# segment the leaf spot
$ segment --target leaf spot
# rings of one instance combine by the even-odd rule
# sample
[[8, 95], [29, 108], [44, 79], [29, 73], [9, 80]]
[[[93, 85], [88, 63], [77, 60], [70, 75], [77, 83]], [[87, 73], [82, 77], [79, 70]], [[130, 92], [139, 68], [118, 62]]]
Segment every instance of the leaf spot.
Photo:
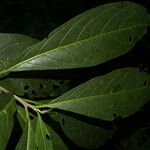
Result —
[[40, 84], [40, 89], [43, 89], [44, 85], [43, 87], [43, 84]]
[[145, 80], [143, 84], [145, 87], [147, 83], [147, 80]]
[[50, 135], [48, 134], [46, 134], [46, 137], [49, 141], [50, 139]]
[[54, 90], [58, 90], [59, 88], [59, 86], [58, 85], [54, 85], [52, 86]]
[[129, 42], [132, 42], [133, 40], [133, 36], [130, 36], [129, 38]]
[[115, 113], [113, 114], [114, 118], [117, 118], [117, 114]]
[[26, 84], [24, 87], [24, 90], [28, 90], [29, 88], [28, 84], [27, 86]]
[[34, 118], [31, 114], [29, 117], [32, 121]]
[[33, 95], [36, 93], [33, 89], [32, 92]]
[[44, 95], [47, 96], [49, 94], [46, 92], [44, 92]]

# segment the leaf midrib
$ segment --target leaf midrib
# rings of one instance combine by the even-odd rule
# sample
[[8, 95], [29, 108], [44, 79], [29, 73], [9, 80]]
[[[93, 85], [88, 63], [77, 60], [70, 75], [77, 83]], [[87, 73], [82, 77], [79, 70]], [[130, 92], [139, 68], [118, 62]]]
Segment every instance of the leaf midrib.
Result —
[[56, 102], [55, 100], [47, 104], [43, 105], [43, 106], [47, 107], [51, 107], [53, 105], [57, 105], [59, 102], [59, 104], [62, 103], [66, 103], [72, 101], [78, 101], [87, 99], [98, 98], [99, 96], [99, 98], [104, 96], [111, 95], [116, 95], [120, 94], [125, 93], [136, 91], [144, 89], [150, 89], [150, 86], [146, 87], [138, 88], [135, 89], [129, 90], [124, 90], [116, 92], [109, 93], [101, 95], [97, 95], [85, 97], [70, 99], [64, 100], [66, 99], [62, 100], [64, 98], [62, 98], [60, 102], [58, 98], [58, 102], [56, 98]]
[[32, 57], [23, 61], [19, 63], [18, 63], [12, 67], [11, 67], [6, 70], [1, 71], [0, 74], [3, 74], [7, 72], [11, 71], [17, 67], [18, 66], [24, 64], [24, 63], [36, 58], [48, 53], [51, 51], [58, 51], [56, 50], [61, 49], [68, 46], [79, 43], [89, 40], [99, 37], [106, 36], [107, 34], [111, 34], [117, 32], [128, 30], [135, 28], [137, 28], [143, 26], [149, 26], [149, 24], [140, 24], [142, 25], [131, 26], [133, 27], [128, 27], [121, 29], [117, 30], [119, 29], [112, 31], [96, 35], [83, 40], [77, 41], [73, 43], [70, 43], [66, 45], [52, 49], [48, 50], [47, 51]]
[[26, 142], [27, 146], [26, 148], [28, 149], [26, 150], [30, 150], [31, 140], [31, 135], [32, 129], [30, 120], [27, 121], [29, 121], [28, 124], [28, 131], [27, 135], [28, 133], [27, 138], [27, 144]]
[[44, 150], [46, 150], [46, 144], [44, 138], [44, 134], [43, 136], [44, 132], [43, 134], [42, 129], [44, 131], [42, 124], [42, 118], [40, 116], [39, 121], [40, 127], [40, 131], [42, 135], [42, 139], [44, 147]]

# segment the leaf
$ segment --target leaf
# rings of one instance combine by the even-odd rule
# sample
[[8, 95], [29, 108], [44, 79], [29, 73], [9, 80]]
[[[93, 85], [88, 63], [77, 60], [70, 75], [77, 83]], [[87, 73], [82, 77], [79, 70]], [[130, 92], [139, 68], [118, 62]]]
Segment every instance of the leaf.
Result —
[[17, 117], [22, 128], [23, 130], [24, 128], [27, 123], [27, 121], [25, 109], [19, 106], [17, 106]]
[[0, 71], [3, 70], [7, 69], [8, 67], [8, 66], [12, 65], [12, 66], [16, 64], [16, 62], [20, 62], [22, 60], [21, 56], [26, 54], [26, 48], [38, 42], [38, 40], [24, 35], [18, 34], [12, 34], [4, 33], [0, 33]]
[[31, 122], [31, 120], [27, 120], [29, 121], [25, 124], [24, 130], [23, 128], [23, 133], [20, 140], [19, 141], [19, 142], [16, 147], [16, 150], [36, 150], [37, 147], [36, 146], [35, 136]]
[[97, 118], [110, 121], [114, 119], [114, 115], [116, 116], [120, 116], [123, 118], [127, 117], [132, 114], [139, 110], [139, 108], [143, 106], [150, 98], [150, 75], [147, 74], [143, 72], [141, 72], [137, 69], [130, 68], [126, 68], [124, 69], [120, 69], [112, 72], [106, 75], [94, 78], [85, 83], [84, 83], [64, 94], [48, 104], [45, 104], [44, 108], [45, 107], [55, 108], [64, 110], [69, 111], [83, 115], [89, 116], [90, 117]]
[[59, 80], [41, 79], [32, 79], [12, 78], [8, 78], [0, 81], [0, 85], [10, 91], [20, 96], [24, 96], [30, 98], [45, 98], [50, 97], [55, 98], [61, 95], [66, 92], [69, 88], [69, 80]]
[[[12, 71], [37, 70], [58, 69], [76, 68], [93, 66], [100, 64], [124, 54], [130, 50], [135, 44], [146, 32], [147, 27], [150, 23], [150, 18], [148, 14], [145, 9], [141, 6], [135, 3], [129, 2], [119, 2], [115, 3], [112, 3], [97, 7], [93, 9], [87, 11], [72, 19], [54, 31], [45, 39], [23, 51], [25, 53], [20, 53], [19, 56], [17, 54], [18, 59], [13, 59], [16, 57], [16, 53], [9, 55], [13, 60], [6, 63], [2, 66], [0, 70], [0, 74], [3, 74]], [[1, 63], [4, 63], [4, 60], [7, 60], [8, 51], [7, 53], [3, 54], [3, 58], [0, 59]]]
[[[51, 140], [53, 144], [53, 149], [56, 150], [60, 150], [61, 147], [61, 150], [67, 150], [67, 148], [65, 144], [64, 144], [62, 140], [56, 132], [55, 134], [55, 132], [51, 127], [50, 125], [51, 125], [52, 124], [48, 125], [42, 121], [45, 125], [44, 124], [44, 129], [47, 128], [47, 130], [45, 131], [49, 132], [51, 139]], [[18, 118], [22, 128], [23, 130], [27, 121], [25, 111], [23, 108], [19, 107], [17, 107], [18, 113]], [[35, 128], [34, 134], [36, 132], [37, 126], [37, 121], [38, 120], [36, 116], [31, 117], [35, 119], [33, 120], [36, 120], [36, 121], [32, 122], [32, 126], [36, 127]], [[49, 137], [48, 134], [47, 136]], [[37, 140], [37, 135], [36, 138]], [[45, 126], [46, 124], [46, 128]], [[39, 147], [41, 147], [40, 145]]]
[[51, 136], [51, 138], [53, 145], [53, 149], [56, 150], [61, 150], [59, 149], [64, 150], [68, 150], [67, 146], [64, 144], [63, 139], [61, 139], [61, 137], [53, 130], [51, 126], [50, 127], [51, 124], [51, 122], [49, 126], [48, 124], [47, 126], [47, 130], [48, 129]]
[[12, 95], [0, 93], [0, 148], [1, 150], [5, 150], [7, 145], [7, 143], [11, 134], [12, 128], [13, 128], [14, 120], [15, 107], [14, 98], [13, 99]]
[[[52, 118], [60, 124], [61, 124], [61, 128], [66, 136], [77, 145], [81, 147], [81, 148], [90, 149], [96, 149], [103, 145], [107, 140], [111, 138], [114, 132], [114, 131], [103, 129], [100, 125], [98, 126], [90, 124], [82, 120], [80, 120], [76, 118], [63, 114], [59, 113], [54, 113], [49, 116]], [[61, 145], [58, 146], [58, 150], [61, 149]], [[64, 150], [63, 148], [62, 150]]]
[[38, 115], [37, 124], [35, 138], [36, 136], [36, 142], [39, 150], [53, 150], [53, 145], [51, 140], [51, 136], [47, 128], [45, 123], [43, 121], [39, 113]]

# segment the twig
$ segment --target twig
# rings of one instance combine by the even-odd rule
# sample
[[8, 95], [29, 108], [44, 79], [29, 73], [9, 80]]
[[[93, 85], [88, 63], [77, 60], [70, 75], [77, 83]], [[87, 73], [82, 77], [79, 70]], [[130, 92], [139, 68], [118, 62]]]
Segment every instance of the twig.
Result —
[[0, 87], [0, 93], [4, 92], [5, 93], [12, 93], [15, 99], [23, 105], [26, 110], [28, 109], [26, 108], [30, 108], [38, 113], [38, 112], [42, 114], [47, 113], [49, 111], [51, 110], [43, 110], [41, 111], [40, 109], [36, 108], [37, 107], [29, 103], [31, 103], [35, 104], [35, 103], [29, 100], [24, 100], [18, 96], [14, 94], [10, 91], [1, 86]]

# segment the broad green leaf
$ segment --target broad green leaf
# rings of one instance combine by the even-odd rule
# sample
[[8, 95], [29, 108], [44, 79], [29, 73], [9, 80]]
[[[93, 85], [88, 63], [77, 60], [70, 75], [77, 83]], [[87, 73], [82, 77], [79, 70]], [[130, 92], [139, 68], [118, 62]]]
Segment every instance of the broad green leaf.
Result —
[[28, 47], [38, 42], [38, 40], [24, 35], [18, 34], [12, 34], [4, 33], [0, 33], [0, 71], [4, 70], [10, 66], [10, 65], [12, 66], [16, 64], [16, 62], [20, 62], [22, 59], [22, 55], [25, 55], [27, 51], [26, 52], [27, 47]]
[[14, 117], [15, 110], [15, 106], [14, 99], [12, 96], [12, 95], [0, 93], [0, 148], [1, 150], [5, 150], [7, 145], [7, 143], [11, 134], [12, 129], [13, 127], [14, 121], [13, 117]]
[[[55, 113], [50, 115], [52, 118], [60, 124], [61, 124], [61, 128], [66, 136], [71, 140], [77, 145], [83, 148], [88, 149], [96, 149], [105, 144], [106, 141], [112, 137], [114, 131], [110, 131], [102, 128], [100, 125], [98, 126], [93, 125], [88, 123], [84, 121], [79, 120], [70, 116], [59, 113]], [[61, 145], [59, 145], [58, 150], [61, 149]]]
[[46, 126], [46, 125], [43, 121], [39, 113], [38, 115], [36, 130], [35, 136], [36, 138], [36, 142], [39, 150], [53, 150], [53, 145], [51, 139], [51, 132], [50, 134]]
[[66, 92], [69, 88], [69, 80], [59, 80], [41, 79], [24, 79], [18, 78], [20, 79], [14, 78], [8, 78], [0, 81], [0, 85], [8, 90], [9, 90], [18, 95], [23, 96], [30, 98], [45, 98], [50, 97], [54, 98], [59, 96]]
[[27, 121], [25, 109], [19, 106], [17, 106], [17, 117], [22, 128], [23, 130], [24, 128], [27, 123]]
[[150, 75], [133, 68], [127, 68], [123, 69], [120, 69], [107, 74], [103, 76], [97, 77], [86, 82], [64, 94], [48, 104], [45, 105], [45, 107], [55, 108], [73, 112], [75, 113], [105, 120], [110, 120], [110, 121], [114, 119], [114, 116], [120, 116], [123, 118], [128, 116], [134, 113], [139, 110], [139, 108], [143, 106], [150, 98]]
[[23, 131], [23, 133], [19, 141], [19, 142], [16, 147], [16, 150], [36, 150], [37, 147], [36, 144], [34, 131], [31, 123], [31, 120], [27, 120], [29, 121], [25, 124]]
[[[22, 51], [19, 55], [13, 52], [13, 54], [8, 52], [9, 51], [4, 51], [3, 56], [0, 60], [2, 64], [0, 70], [0, 74], [6, 73], [10, 71], [36, 70], [58, 69], [76, 68], [92, 66], [103, 63], [114, 58], [124, 54], [130, 50], [135, 44], [146, 32], [147, 27], [150, 23], [150, 19], [149, 15], [143, 7], [135, 3], [129, 2], [118, 2], [116, 3], [112, 3], [97, 7], [93, 9], [87, 11], [72, 19], [60, 27], [49, 34], [48, 38], [47, 38], [32, 46]], [[7, 59], [8, 53], [12, 60]]]
[[[60, 136], [52, 129], [50, 125], [51, 125], [51, 122], [49, 126], [48, 124], [45, 123], [51, 137], [51, 140], [53, 144], [53, 149], [56, 150], [60, 150], [61, 147], [61, 150], [67, 150], [67, 148], [65, 144], [63, 142], [61, 138], [62, 137], [58, 137]], [[24, 129], [26, 122], [27, 122], [25, 110], [23, 108], [19, 107], [17, 107], [18, 113], [18, 118], [21, 125], [22, 129]], [[31, 117], [34, 118], [36, 121], [32, 122], [32, 126], [34, 126], [36, 131], [37, 122], [37, 117], [35, 116]], [[35, 130], [34, 132], [36, 132]]]
[[[23, 130], [28, 122], [28, 119], [27, 118], [25, 109], [23, 107], [17, 106], [17, 117], [22, 128]], [[37, 117], [31, 113], [29, 112], [28, 112], [31, 124], [34, 134], [35, 133], [37, 121]]]

